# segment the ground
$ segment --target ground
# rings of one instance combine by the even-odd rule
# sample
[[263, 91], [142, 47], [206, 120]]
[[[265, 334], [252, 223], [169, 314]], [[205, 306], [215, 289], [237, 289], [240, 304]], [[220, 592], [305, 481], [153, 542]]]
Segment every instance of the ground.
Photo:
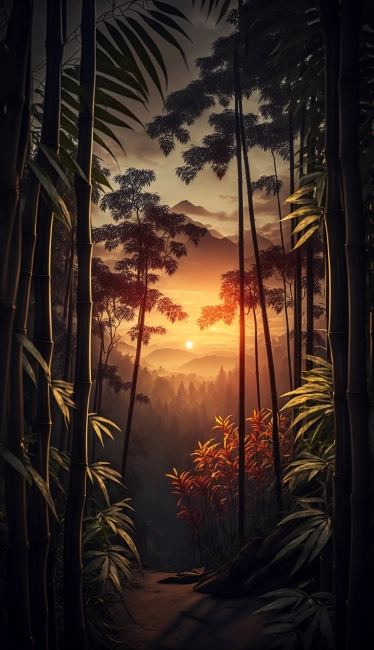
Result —
[[211, 648], [215, 650], [248, 650], [262, 647], [266, 637], [260, 637], [254, 646], [251, 642], [265, 625], [265, 614], [250, 615], [265, 603], [249, 598], [224, 599], [198, 593], [193, 590], [193, 584], [160, 584], [158, 581], [172, 574], [153, 570], [145, 570], [143, 579], [140, 573], [136, 574], [138, 586], [132, 590], [126, 589], [124, 593], [128, 613], [123, 605], [118, 605], [116, 615], [118, 623], [126, 628], [126, 641], [136, 650], [207, 650]]

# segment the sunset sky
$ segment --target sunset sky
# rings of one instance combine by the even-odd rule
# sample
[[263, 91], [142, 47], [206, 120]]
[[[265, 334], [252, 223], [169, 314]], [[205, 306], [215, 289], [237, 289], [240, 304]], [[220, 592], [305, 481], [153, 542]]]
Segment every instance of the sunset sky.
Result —
[[[233, 235], [237, 233], [237, 168], [233, 161], [229, 171], [222, 181], [218, 181], [209, 168], [202, 172], [188, 187], [175, 175], [175, 168], [183, 164], [180, 154], [187, 146], [176, 145], [176, 150], [167, 158], [161, 152], [156, 141], [151, 141], [141, 126], [135, 125], [133, 130], [116, 130], [126, 153], [126, 158], [116, 143], [110, 142], [111, 149], [118, 160], [119, 169], [112, 157], [98, 147], [96, 152], [113, 174], [123, 173], [129, 167], [152, 169], [156, 172], [157, 179], [150, 189], [160, 194], [161, 202], [171, 207], [183, 200], [202, 206], [212, 214], [208, 216], [194, 215], [194, 219], [217, 230], [223, 235]], [[189, 258], [182, 260], [180, 271], [172, 278], [162, 278], [158, 287], [177, 302], [181, 303], [189, 315], [188, 322], [169, 325], [167, 337], [153, 337], [150, 347], [184, 347], [187, 340], [193, 344], [192, 350], [198, 350], [201, 345], [237, 349], [238, 329], [236, 325], [229, 327], [218, 324], [215, 330], [201, 332], [196, 323], [203, 305], [219, 303], [218, 295], [220, 280], [219, 276], [201, 278], [201, 273], [185, 275], [183, 271]], [[182, 24], [194, 43], [180, 37], [180, 41], [188, 58], [189, 71], [177, 51], [165, 43], [161, 44], [169, 75], [168, 93], [183, 88], [190, 81], [198, 76], [194, 61], [198, 57], [208, 55], [215, 39], [230, 32], [231, 26], [223, 21], [216, 27], [214, 17], [206, 21], [204, 12], [193, 10], [190, 2], [184, 2], [183, 9], [190, 18], [192, 25]], [[279, 239], [279, 226], [275, 198], [255, 194], [256, 222], [259, 233], [277, 243]], [[273, 163], [271, 155], [254, 148], [250, 153], [251, 174], [253, 180], [264, 174], [273, 174]], [[136, 103], [128, 102], [128, 106], [145, 123], [162, 112], [163, 104], [157, 90], [150, 82], [151, 98], [148, 112]], [[191, 144], [198, 144], [201, 138], [210, 131], [207, 121], [208, 110], [191, 129]], [[110, 215], [93, 206], [93, 225], [99, 225], [110, 221]], [[278, 175], [286, 182], [282, 197], [283, 201], [288, 195], [287, 165], [278, 159]], [[270, 318], [274, 334], [282, 334], [284, 316], [276, 317], [271, 313]], [[257, 112], [257, 97], [253, 96], [244, 108], [249, 112]], [[108, 253], [99, 245], [93, 253], [109, 262]], [[149, 324], [163, 324], [163, 318], [153, 313], [149, 318]], [[248, 346], [252, 345], [252, 321], [248, 321]], [[111, 253], [111, 260], [120, 258], [122, 253], [118, 250]], [[108, 8], [108, 3], [102, 1], [98, 14]], [[123, 329], [123, 340], [128, 342], [127, 325]], [[175, 2], [176, 6], [181, 7], [181, 3]], [[73, 14], [76, 8], [71, 4]]]

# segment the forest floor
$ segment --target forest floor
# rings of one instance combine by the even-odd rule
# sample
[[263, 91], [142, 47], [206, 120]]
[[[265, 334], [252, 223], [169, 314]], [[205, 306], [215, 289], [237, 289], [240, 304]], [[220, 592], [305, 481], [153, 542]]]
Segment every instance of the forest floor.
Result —
[[264, 626], [267, 617], [262, 613], [252, 616], [250, 615], [265, 603], [252, 598], [225, 599], [198, 593], [193, 590], [193, 584], [159, 584], [159, 580], [170, 577], [171, 574], [155, 570], [144, 570], [144, 579], [138, 571], [136, 575], [137, 584], [134, 589], [125, 588], [124, 593], [126, 607], [121, 604], [117, 605], [116, 614], [117, 623], [127, 630], [121, 640], [128, 642], [129, 646], [137, 650], [207, 650], [211, 648], [215, 650], [258, 650], [269, 647], [269, 635], [264, 635], [254, 639]]

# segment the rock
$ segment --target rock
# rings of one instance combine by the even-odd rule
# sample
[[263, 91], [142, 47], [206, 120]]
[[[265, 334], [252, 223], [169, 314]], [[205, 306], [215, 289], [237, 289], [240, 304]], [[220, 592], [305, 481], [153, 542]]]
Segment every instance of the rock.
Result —
[[163, 584], [190, 584], [197, 583], [200, 577], [199, 573], [193, 571], [191, 572], [183, 572], [157, 581], [158, 583]]
[[258, 551], [263, 542], [262, 538], [256, 537], [250, 543], [243, 547], [236, 557], [225, 567], [217, 574], [209, 578], [205, 581], [197, 585], [194, 590], [200, 593], [208, 593], [216, 596], [232, 598], [236, 596], [240, 587], [244, 581], [260, 567], [260, 565], [257, 557]]

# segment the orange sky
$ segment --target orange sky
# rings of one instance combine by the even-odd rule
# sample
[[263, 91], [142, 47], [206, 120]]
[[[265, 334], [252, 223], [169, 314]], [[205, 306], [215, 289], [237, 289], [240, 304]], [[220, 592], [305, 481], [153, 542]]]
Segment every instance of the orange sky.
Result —
[[[237, 192], [237, 173], [234, 161], [223, 181], [218, 181], [209, 168], [201, 172], [196, 180], [187, 186], [175, 175], [175, 168], [183, 163], [179, 154], [185, 148], [177, 144], [176, 150], [167, 158], [160, 152], [157, 142], [151, 141], [142, 128], [136, 125], [133, 132], [128, 130], [116, 131], [127, 154], [126, 158], [118, 146], [113, 143], [112, 150], [118, 161], [120, 171], [112, 158], [101, 149], [96, 152], [113, 174], [123, 173], [127, 167], [154, 169], [158, 178], [150, 189], [160, 194], [162, 203], [171, 206], [185, 199], [196, 205], [201, 205], [218, 216], [210, 217], [193, 217], [198, 221], [212, 226], [226, 236], [237, 232], [236, 202]], [[182, 269], [171, 278], [162, 278], [158, 287], [174, 300], [181, 303], [190, 316], [187, 323], [168, 325], [167, 337], [154, 337], [151, 343], [164, 347], [183, 347], [186, 341], [192, 341], [196, 349], [201, 345], [212, 345], [237, 349], [238, 329], [235, 325], [228, 327], [217, 323], [217, 329], [201, 332], [196, 323], [202, 306], [219, 302], [218, 297], [220, 278], [207, 282], [199, 274], [184, 281]], [[222, 22], [217, 28], [211, 18], [207, 23], [200, 12], [195, 10], [190, 15], [193, 26], [188, 31], [195, 44], [185, 41], [184, 46], [189, 62], [190, 71], [187, 70], [180, 55], [167, 45], [162, 45], [169, 74], [169, 92], [182, 88], [198, 75], [193, 62], [195, 58], [209, 54], [212, 42], [220, 36], [229, 33], [231, 27]], [[275, 199], [255, 194], [256, 223], [258, 231], [276, 243], [279, 236], [279, 226]], [[255, 149], [250, 152], [251, 173], [253, 180], [264, 174], [273, 174], [273, 162], [270, 154]], [[154, 116], [162, 112], [162, 100], [155, 90], [152, 94], [148, 114], [139, 104], [128, 105], [145, 123]], [[197, 144], [210, 130], [207, 124], [208, 110], [191, 129], [191, 144]], [[278, 335], [283, 332], [284, 316], [275, 317], [270, 313], [270, 322], [273, 334]], [[285, 183], [283, 200], [288, 196], [287, 164], [278, 159], [278, 173]], [[110, 217], [93, 206], [93, 225], [99, 225], [110, 221]], [[244, 110], [257, 112], [257, 97], [253, 96]], [[157, 315], [150, 315], [149, 324], [163, 324], [163, 319]], [[252, 345], [252, 320], [248, 320], [248, 348]], [[97, 247], [94, 255], [107, 257], [101, 247]], [[111, 254], [114, 259], [120, 258], [120, 251]], [[123, 340], [129, 342], [125, 334], [127, 326], [123, 330]], [[188, 258], [181, 263], [188, 264]]]

